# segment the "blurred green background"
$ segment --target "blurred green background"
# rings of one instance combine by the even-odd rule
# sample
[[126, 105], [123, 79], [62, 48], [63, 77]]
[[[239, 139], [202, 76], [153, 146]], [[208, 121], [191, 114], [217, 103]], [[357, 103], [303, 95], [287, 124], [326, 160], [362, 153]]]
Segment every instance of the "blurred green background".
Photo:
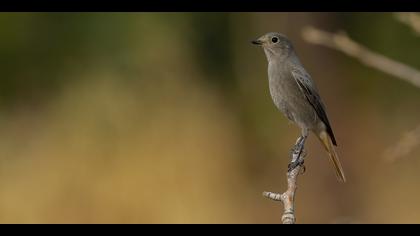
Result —
[[304, 42], [300, 33], [304, 26], [311, 25], [330, 32], [344, 30], [354, 39], [372, 50], [419, 69], [420, 38], [408, 27], [395, 20], [393, 13], [0, 13], [0, 223], [280, 223], [282, 205], [263, 198], [262, 191], [283, 191], [286, 187], [286, 173], [290, 150], [299, 134], [299, 129], [288, 122], [272, 103], [268, 88], [265, 56], [262, 50], [250, 44], [250, 40], [270, 31], [283, 32], [293, 41], [303, 64], [316, 82], [325, 103], [338, 143], [338, 152], [348, 178], [347, 184], [338, 184], [326, 153], [318, 140], [311, 135], [307, 143], [306, 173], [299, 178], [296, 207], [298, 223], [420, 223], [419, 148], [394, 163], [384, 162], [383, 151], [393, 145], [408, 131], [419, 125], [420, 89], [398, 79], [367, 67], [339, 52]]

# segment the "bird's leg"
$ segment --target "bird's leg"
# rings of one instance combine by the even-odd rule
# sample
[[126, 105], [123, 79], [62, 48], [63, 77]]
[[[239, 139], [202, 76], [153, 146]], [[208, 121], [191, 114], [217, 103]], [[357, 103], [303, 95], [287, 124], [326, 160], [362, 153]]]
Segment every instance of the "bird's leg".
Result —
[[291, 162], [288, 167], [288, 170], [289, 172], [296, 168], [298, 166], [303, 166], [303, 169], [305, 169], [303, 165], [304, 163], [304, 146], [307, 136], [308, 135], [304, 134], [298, 138], [294, 147], [292, 150], [292, 158]]

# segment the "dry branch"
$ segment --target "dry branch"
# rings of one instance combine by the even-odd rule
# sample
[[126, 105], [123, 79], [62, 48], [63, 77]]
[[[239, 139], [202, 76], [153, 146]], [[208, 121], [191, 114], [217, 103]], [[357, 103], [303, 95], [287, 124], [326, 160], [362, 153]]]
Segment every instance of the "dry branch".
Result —
[[420, 14], [416, 13], [394, 13], [396, 19], [402, 23], [406, 24], [408, 26], [419, 35], [420, 35]]
[[404, 64], [386, 57], [380, 54], [374, 52], [356, 42], [347, 36], [344, 32], [336, 33], [331, 33], [320, 30], [310, 26], [303, 28], [302, 33], [303, 39], [310, 43], [321, 45], [343, 52], [347, 55], [357, 59], [366, 65], [394, 76], [412, 84], [420, 88], [420, 71]]
[[387, 149], [384, 156], [386, 161], [393, 162], [404, 156], [406, 156], [412, 152], [420, 143], [420, 125], [414, 129], [405, 133], [399, 141], [393, 146]]

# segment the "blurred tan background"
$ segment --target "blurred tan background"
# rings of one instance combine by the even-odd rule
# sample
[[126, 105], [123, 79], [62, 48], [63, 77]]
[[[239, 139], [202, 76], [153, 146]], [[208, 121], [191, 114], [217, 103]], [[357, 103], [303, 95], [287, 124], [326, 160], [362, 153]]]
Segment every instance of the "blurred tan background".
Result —
[[368, 67], [337, 51], [305, 42], [301, 35], [302, 27], [309, 25], [331, 32], [345, 30], [350, 37], [374, 51], [419, 69], [420, 38], [407, 26], [397, 21], [393, 13], [32, 13], [0, 13], [0, 223], [280, 223], [282, 205], [263, 198], [262, 191], [283, 191], [286, 187], [286, 173], [290, 150], [299, 134], [299, 129], [290, 123], [276, 109], [269, 96], [265, 57], [262, 50], [250, 44], [250, 40], [270, 31], [283, 32], [292, 40], [303, 63], [316, 82], [325, 103], [338, 143], [338, 151], [348, 178], [346, 185], [338, 183], [326, 154], [318, 140], [311, 135], [307, 143], [306, 173], [300, 177], [296, 201], [298, 223], [420, 223], [419, 145], [393, 162], [387, 162], [383, 153], [420, 124], [420, 89], [394, 77]]

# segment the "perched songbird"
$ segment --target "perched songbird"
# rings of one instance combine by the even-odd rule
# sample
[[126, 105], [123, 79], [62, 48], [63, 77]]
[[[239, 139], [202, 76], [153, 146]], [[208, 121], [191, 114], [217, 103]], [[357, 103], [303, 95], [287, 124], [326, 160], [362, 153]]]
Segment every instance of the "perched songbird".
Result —
[[289, 39], [285, 36], [279, 33], [267, 33], [251, 43], [259, 45], [264, 49], [268, 62], [268, 73], [270, 93], [275, 105], [287, 118], [299, 126], [303, 132], [298, 142], [303, 150], [303, 145], [308, 135], [311, 130], [321, 141], [328, 152], [335, 169], [337, 177], [339, 181], [345, 182], [345, 178], [343, 170], [333, 145], [337, 145], [330, 123], [327, 116], [325, 107], [320, 97], [314, 82], [304, 68], [297, 56], [293, 46]]

